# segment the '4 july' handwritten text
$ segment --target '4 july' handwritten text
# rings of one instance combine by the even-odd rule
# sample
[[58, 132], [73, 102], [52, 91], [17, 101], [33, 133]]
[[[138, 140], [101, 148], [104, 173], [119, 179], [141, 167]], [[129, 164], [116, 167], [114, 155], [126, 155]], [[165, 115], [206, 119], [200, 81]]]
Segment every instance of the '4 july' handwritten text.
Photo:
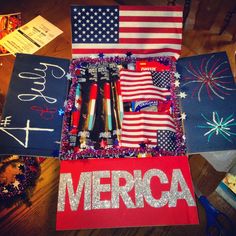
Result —
[[23, 79], [34, 80], [33, 85], [35, 85], [36, 86], [30, 89], [35, 93], [18, 94], [18, 99], [22, 101], [32, 101], [36, 99], [41, 98], [46, 102], [50, 104], [56, 103], [58, 99], [48, 96], [44, 95], [44, 91], [46, 87], [46, 83], [47, 79], [46, 80], [47, 75], [47, 71], [50, 70], [51, 74], [50, 76], [51, 76], [56, 79], [60, 79], [64, 77], [66, 73], [64, 69], [59, 66], [54, 64], [44, 63], [38, 63], [43, 67], [41, 68], [34, 68], [34, 71], [37, 71], [35, 72], [22, 72], [18, 74], [19, 78]]

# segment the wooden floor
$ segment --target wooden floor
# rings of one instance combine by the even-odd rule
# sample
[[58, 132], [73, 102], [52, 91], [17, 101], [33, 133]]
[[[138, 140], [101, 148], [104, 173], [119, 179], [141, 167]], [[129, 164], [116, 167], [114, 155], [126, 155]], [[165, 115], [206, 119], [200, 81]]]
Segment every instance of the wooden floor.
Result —
[[[0, 212], [0, 235], [51, 235], [97, 235], [101, 236], [112, 235], [130, 235], [187, 236], [198, 236], [205, 235], [205, 229], [206, 221], [204, 211], [199, 205], [199, 214], [200, 224], [195, 226], [159, 227], [112, 229], [55, 232], [55, 228], [57, 197], [59, 174], [59, 160], [50, 158], [41, 163], [41, 174], [31, 197], [32, 204], [29, 208], [25, 205], [14, 206], [9, 209], [5, 209]], [[185, 26], [185, 30], [183, 36], [183, 43], [182, 56], [194, 55], [204, 53], [220, 51], [227, 51], [234, 75], [236, 75], [235, 64], [235, 43], [232, 42], [232, 35], [233, 31], [230, 27], [223, 35], [219, 36], [218, 32], [223, 21], [224, 15], [228, 8], [233, 1], [215, 1], [197, 0], [193, 1], [192, 8]], [[22, 12], [22, 18], [23, 24], [29, 21], [40, 14], [65, 32], [35, 54], [40, 55], [44, 55], [63, 58], [71, 58], [71, 36], [69, 8], [70, 4], [94, 5], [96, 1], [82, 0], [78, 1], [54, 0], [33, 0], [29, 1], [25, 0], [9, 0], [5, 1], [1, 1], [0, 14], [16, 12]], [[193, 181], [199, 188], [204, 193], [209, 196], [210, 200], [214, 205], [227, 214], [236, 222], [236, 212], [222, 199], [213, 191], [225, 173], [217, 173], [204, 159], [199, 156], [194, 156], [190, 158], [191, 173], [193, 177]], [[0, 57], [0, 93], [6, 95], [14, 62], [14, 56], [8, 56], [4, 57]], [[167, 2], [165, 1], [146, 0], [125, 1], [97, 0], [95, 5], [110, 5], [120, 3], [141, 5], [152, 4], [162, 4]], [[206, 6], [207, 2], [214, 3], [212, 8]], [[218, 15], [219, 9], [221, 9], [222, 14]], [[213, 9], [217, 14], [212, 14]], [[184, 1], [176, 1], [181, 4]], [[201, 9], [208, 9], [205, 12]], [[198, 21], [198, 25], [193, 24]]]

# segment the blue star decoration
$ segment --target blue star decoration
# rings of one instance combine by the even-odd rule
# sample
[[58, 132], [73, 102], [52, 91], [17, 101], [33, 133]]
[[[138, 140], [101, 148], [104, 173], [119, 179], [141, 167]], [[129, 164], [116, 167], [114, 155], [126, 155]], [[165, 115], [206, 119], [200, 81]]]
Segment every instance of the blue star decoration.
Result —
[[129, 50], [126, 54], [127, 57], [131, 57], [132, 56], [132, 52], [130, 51]]
[[69, 73], [66, 74], [67, 80], [71, 80], [72, 78], [71, 74]]
[[146, 145], [143, 141], [139, 144], [140, 148], [145, 148], [146, 146]]
[[58, 111], [58, 115], [61, 116], [65, 115], [64, 114], [64, 110], [60, 108]]
[[104, 58], [104, 54], [103, 53], [100, 53], [98, 54], [99, 58], [102, 58], [100, 59]]

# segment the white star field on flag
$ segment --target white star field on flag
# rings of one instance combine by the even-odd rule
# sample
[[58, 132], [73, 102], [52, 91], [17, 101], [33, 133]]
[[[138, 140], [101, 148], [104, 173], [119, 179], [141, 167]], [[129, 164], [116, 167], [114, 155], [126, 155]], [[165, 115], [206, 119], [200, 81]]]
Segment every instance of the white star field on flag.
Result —
[[93, 7], [73, 8], [74, 14], [72, 18], [73, 42], [78, 43], [118, 43], [119, 23], [119, 12], [117, 7], [109, 6], [111, 7], [103, 8], [97, 6]]

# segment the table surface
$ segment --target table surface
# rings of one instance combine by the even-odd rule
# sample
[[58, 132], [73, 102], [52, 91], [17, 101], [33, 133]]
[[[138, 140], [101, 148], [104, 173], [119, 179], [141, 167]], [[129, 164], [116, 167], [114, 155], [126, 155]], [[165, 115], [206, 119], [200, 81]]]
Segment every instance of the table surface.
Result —
[[[66, 231], [56, 232], [55, 227], [58, 186], [60, 162], [56, 159], [48, 158], [41, 165], [41, 173], [31, 198], [32, 205], [29, 207], [23, 204], [14, 205], [13, 207], [1, 210], [0, 215], [0, 235], [99, 235], [154, 235], [167, 236], [172, 235], [179, 236], [190, 235], [195, 236], [204, 235], [206, 221], [205, 220], [204, 210], [199, 205], [199, 214], [200, 224], [192, 226], [160, 227], [129, 228], [117, 229], [105, 229], [74, 231]], [[13, 0], [4, 1], [0, 9], [0, 14], [4, 14], [16, 12], [22, 12], [22, 24], [26, 23], [38, 15], [41, 15], [65, 32], [36, 53], [38, 55], [45, 55], [55, 57], [71, 59], [71, 35], [69, 5], [77, 3], [83, 5], [94, 5], [94, 1], [89, 1], [43, 0], [39, 1], [33, 0], [30, 1], [24, 0], [19, 1]], [[230, 62], [234, 72], [235, 65], [234, 60], [235, 44], [231, 43], [231, 35], [227, 34], [220, 36], [209, 31], [197, 31], [190, 28], [184, 31], [183, 38], [182, 56], [194, 55], [202, 53], [226, 50], [229, 57]], [[207, 194], [211, 193], [225, 173], [217, 173], [204, 159], [199, 156], [195, 156], [190, 159], [190, 164], [193, 181], [199, 187], [201, 191]], [[0, 57], [0, 91], [4, 96], [6, 95], [15, 58], [12, 55]], [[236, 222], [236, 212], [228, 205], [215, 193], [209, 196], [211, 201], [221, 210], [228, 214]], [[141, 0], [137, 1], [128, 1], [124, 3], [131, 5], [136, 4], [142, 5], [153, 4], [166, 3], [166, 1], [150, 1]], [[110, 5], [119, 3], [124, 1], [97, 0], [95, 5]]]

